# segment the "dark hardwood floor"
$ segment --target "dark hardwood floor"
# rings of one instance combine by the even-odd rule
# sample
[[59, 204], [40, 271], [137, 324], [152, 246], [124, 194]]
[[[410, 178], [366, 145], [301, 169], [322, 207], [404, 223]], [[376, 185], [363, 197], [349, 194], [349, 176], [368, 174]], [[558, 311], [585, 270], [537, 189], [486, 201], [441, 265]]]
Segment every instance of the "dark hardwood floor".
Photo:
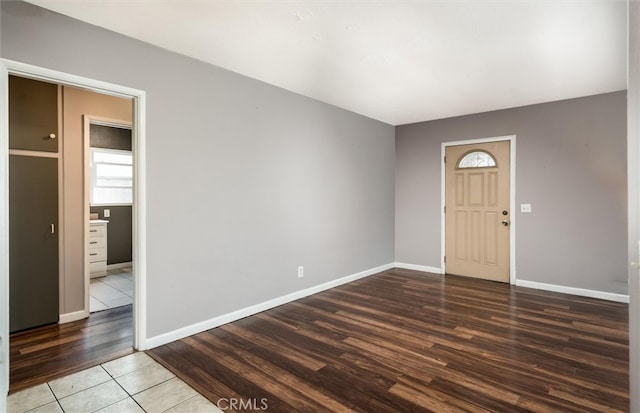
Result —
[[14, 392], [58, 378], [105, 362], [133, 352], [133, 337], [132, 304], [109, 310], [93, 313], [89, 318], [69, 323], [52, 325], [13, 334], [10, 338], [10, 392]]
[[[577, 412], [628, 411], [628, 306], [624, 304], [542, 291], [479, 280], [394, 269], [150, 350], [150, 355], [215, 403], [222, 398], [243, 400], [244, 407], [225, 411], [243, 411], [262, 406], [262, 398], [273, 412], [460, 412]], [[223, 400], [222, 407], [233, 407], [229, 401]]]

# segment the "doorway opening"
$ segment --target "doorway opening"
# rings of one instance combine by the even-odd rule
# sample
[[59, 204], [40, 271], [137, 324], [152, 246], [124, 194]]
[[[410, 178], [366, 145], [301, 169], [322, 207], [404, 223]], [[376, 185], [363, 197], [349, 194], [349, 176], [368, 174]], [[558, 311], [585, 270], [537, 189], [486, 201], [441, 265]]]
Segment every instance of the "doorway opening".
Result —
[[[145, 179], [144, 172], [145, 130], [144, 118], [145, 104], [145, 93], [139, 90], [2, 59], [0, 63], [0, 89], [7, 96], [9, 88], [9, 76], [23, 78], [55, 85], [58, 89], [65, 88], [91, 94], [128, 100], [130, 106], [128, 111], [131, 148], [131, 199], [130, 211], [131, 233], [130, 240], [131, 260], [127, 263], [131, 269], [131, 289], [125, 289], [130, 295], [129, 316], [132, 321], [133, 336], [129, 338], [129, 349], [146, 350], [146, 304], [145, 203]], [[90, 207], [87, 201], [79, 214], [83, 221], [78, 221], [81, 229], [80, 246], [76, 253], [81, 257], [79, 265], [83, 282], [81, 286], [80, 305], [64, 307], [69, 291], [63, 287], [63, 277], [61, 276], [59, 294], [60, 300], [59, 323], [42, 328], [72, 329], [84, 323], [95, 326], [103, 316], [89, 324], [87, 318], [90, 313], [90, 282], [87, 276], [90, 272], [88, 248]], [[0, 270], [0, 301], [7, 303], [6, 317], [0, 317], [0, 392], [6, 396], [9, 387], [10, 358], [9, 343], [11, 304], [9, 298], [11, 285], [9, 265], [1, 265]], [[0, 196], [0, 255], [5, 263], [9, 263], [10, 218], [9, 203], [12, 196], [10, 191], [3, 191]], [[3, 121], [0, 130], [0, 154], [6, 166], [10, 156], [20, 156], [24, 158], [29, 154], [16, 152], [10, 148], [10, 137], [8, 124], [10, 107], [3, 105], [0, 111], [0, 117]], [[69, 263], [65, 254], [68, 248], [64, 225], [64, 210], [68, 205], [61, 201], [60, 215], [63, 219], [53, 227], [56, 233], [60, 232], [61, 248], [59, 267], [63, 276]], [[61, 181], [68, 176], [77, 180], [80, 194], [85, 191], [84, 182], [89, 175], [80, 173], [76, 176], [60, 167], [63, 175]], [[0, 181], [9, 183], [9, 167], [3, 166], [0, 170]], [[92, 360], [78, 359], [77, 371], [91, 365]], [[60, 147], [64, 145], [65, 134], [56, 133]], [[79, 118], [79, 130], [82, 135], [84, 119]], [[63, 158], [61, 151], [59, 156], [44, 156], [45, 159]], [[52, 344], [42, 341], [39, 347], [47, 347]], [[79, 151], [79, 159], [83, 161], [82, 145]], [[122, 307], [115, 319], [122, 318]], [[104, 327], [93, 327], [93, 335], [98, 330]], [[67, 368], [62, 374], [73, 372]], [[105, 360], [95, 361], [98, 365]], [[40, 148], [32, 148], [38, 153]], [[115, 359], [122, 354], [114, 354]], [[28, 332], [18, 333], [25, 336]], [[56, 139], [51, 136], [47, 140]], [[113, 272], [119, 269], [111, 268]]]
[[85, 181], [84, 187], [85, 199], [85, 213], [89, 218], [85, 222], [88, 226], [86, 249], [88, 263], [85, 267], [85, 283], [89, 284], [88, 296], [88, 306], [91, 314], [132, 304], [134, 299], [132, 240], [133, 176], [132, 127], [131, 121], [114, 119], [85, 114], [83, 118]]
[[441, 266], [442, 273], [468, 276], [509, 283], [515, 283], [515, 191], [515, 136], [498, 137], [442, 143], [442, 194], [441, 248], [443, 252]]

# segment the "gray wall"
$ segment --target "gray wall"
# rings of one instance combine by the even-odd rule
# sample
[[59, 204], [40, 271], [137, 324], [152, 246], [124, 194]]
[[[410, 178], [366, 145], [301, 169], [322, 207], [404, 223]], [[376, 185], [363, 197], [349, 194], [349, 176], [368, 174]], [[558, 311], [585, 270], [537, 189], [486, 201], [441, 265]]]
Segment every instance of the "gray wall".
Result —
[[[2, 57], [145, 90], [147, 94], [147, 177], [148, 336], [153, 336], [341, 277], [394, 261], [394, 127], [247, 78], [21, 2], [2, 2]], [[297, 279], [298, 265], [305, 265], [305, 278]]]
[[532, 203], [532, 214], [523, 214], [513, 211], [517, 221], [516, 252], [516, 274], [518, 279], [609, 292], [626, 293], [627, 269], [626, 93], [622, 91], [607, 94], [402, 126], [396, 128], [396, 261], [419, 265], [439, 267], [441, 258], [440, 219], [440, 195], [441, 187], [440, 158], [442, 142], [517, 134], [516, 155], [516, 203]]
[[[639, 252], [640, 230], [640, 1], [631, 0], [629, 10], [629, 72], [628, 95], [628, 162], [629, 196], [629, 253], [630, 261], [640, 262]], [[629, 315], [630, 347], [630, 393], [631, 399], [630, 412], [640, 412], [640, 273], [638, 269], [630, 268], [629, 277], [629, 288], [630, 300]]]
[[94, 124], [90, 124], [90, 147], [113, 149], [132, 151], [132, 133], [131, 129]]
[[[132, 206], [115, 206], [90, 206], [90, 213], [99, 213], [99, 218], [109, 221], [107, 228], [107, 265], [132, 262]], [[110, 210], [110, 217], [104, 217], [104, 209]]]

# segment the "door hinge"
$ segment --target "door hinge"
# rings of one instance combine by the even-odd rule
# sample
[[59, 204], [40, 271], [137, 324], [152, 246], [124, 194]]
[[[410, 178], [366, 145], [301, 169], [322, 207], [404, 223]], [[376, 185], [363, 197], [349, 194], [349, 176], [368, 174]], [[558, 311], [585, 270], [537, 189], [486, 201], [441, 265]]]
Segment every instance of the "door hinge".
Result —
[[445, 164], [446, 162], [446, 156], [444, 156], [443, 161]]
[[446, 254], [444, 257], [444, 263], [446, 263]]
[[446, 213], [446, 206], [444, 206], [444, 213]]

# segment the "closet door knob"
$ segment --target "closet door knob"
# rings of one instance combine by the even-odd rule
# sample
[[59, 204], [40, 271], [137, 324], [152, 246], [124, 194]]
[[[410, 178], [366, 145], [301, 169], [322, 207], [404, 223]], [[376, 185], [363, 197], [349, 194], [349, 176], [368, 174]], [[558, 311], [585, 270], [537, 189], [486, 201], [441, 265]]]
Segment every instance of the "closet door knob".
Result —
[[52, 133], [49, 135], [50, 140], [51, 139], [55, 139], [56, 138], [56, 134]]

